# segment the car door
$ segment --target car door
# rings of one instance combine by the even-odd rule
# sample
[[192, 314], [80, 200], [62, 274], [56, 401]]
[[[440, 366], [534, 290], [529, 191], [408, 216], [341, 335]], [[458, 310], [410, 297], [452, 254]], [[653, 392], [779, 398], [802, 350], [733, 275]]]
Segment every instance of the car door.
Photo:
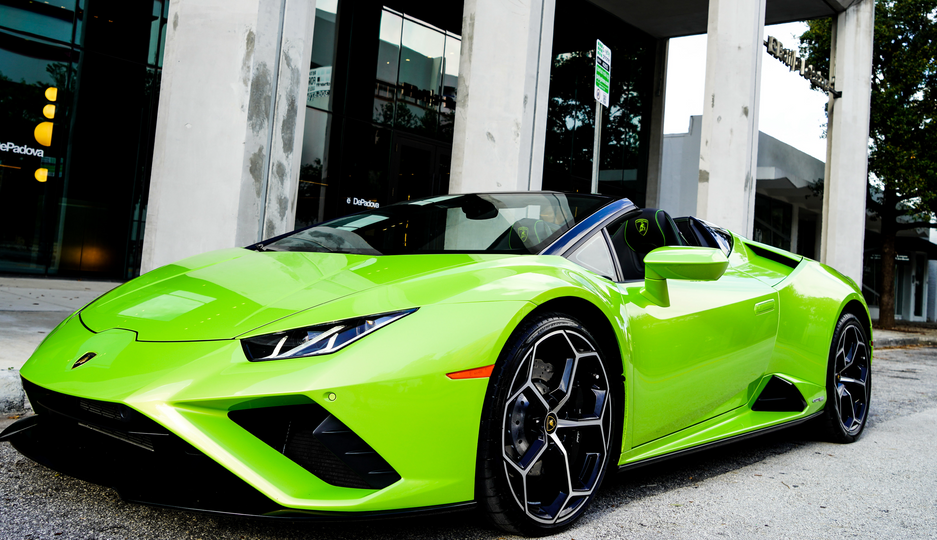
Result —
[[[631, 275], [629, 280], [619, 283], [627, 324], [626, 332], [631, 355], [631, 444], [637, 446], [671, 434], [747, 404], [766, 370], [774, 345], [778, 321], [777, 292], [768, 285], [744, 273], [741, 256], [732, 252], [732, 235], [717, 228], [710, 231], [729, 260], [729, 266], [717, 281], [666, 280], [670, 303], [666, 307], [654, 302], [642, 290], [645, 284], [642, 276]], [[612, 241], [612, 248], [623, 262], [620, 268], [625, 270], [625, 244]], [[614, 222], [607, 230], [612, 238], [617, 226]]]
[[627, 314], [632, 364], [632, 446], [637, 446], [671, 434], [746, 404], [766, 370], [774, 345], [778, 319], [777, 292], [767, 285], [733, 268], [730, 257], [730, 266], [720, 280], [707, 282], [699, 281], [668, 280], [670, 303], [668, 307], [657, 306], [641, 293], [643, 281], [619, 284]]

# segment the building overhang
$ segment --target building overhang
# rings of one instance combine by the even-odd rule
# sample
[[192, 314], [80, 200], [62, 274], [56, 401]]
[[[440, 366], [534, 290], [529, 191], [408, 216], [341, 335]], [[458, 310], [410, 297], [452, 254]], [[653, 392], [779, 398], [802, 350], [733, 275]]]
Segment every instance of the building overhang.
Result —
[[[668, 38], [707, 33], [709, 0], [657, 0], [651, 3], [644, 0], [590, 0], [596, 5], [637, 28], [657, 38]], [[766, 25], [830, 17], [844, 11], [858, 0], [766, 0]]]

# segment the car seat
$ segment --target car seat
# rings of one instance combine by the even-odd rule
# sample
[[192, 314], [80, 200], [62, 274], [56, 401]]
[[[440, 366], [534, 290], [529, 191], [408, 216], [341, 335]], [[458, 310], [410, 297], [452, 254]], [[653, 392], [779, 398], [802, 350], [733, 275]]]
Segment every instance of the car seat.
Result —
[[663, 210], [647, 208], [642, 210], [640, 214], [626, 220], [612, 235], [612, 241], [618, 256], [624, 279], [629, 280], [644, 279], [644, 258], [651, 251], [662, 246], [685, 246], [687, 243], [671, 217]]

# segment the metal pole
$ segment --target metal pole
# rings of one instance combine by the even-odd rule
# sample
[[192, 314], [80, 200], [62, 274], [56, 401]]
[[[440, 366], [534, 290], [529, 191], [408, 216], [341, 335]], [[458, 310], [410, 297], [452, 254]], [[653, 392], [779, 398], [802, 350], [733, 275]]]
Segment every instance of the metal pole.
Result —
[[602, 114], [604, 107], [601, 102], [596, 101], [596, 116], [595, 121], [594, 144], [593, 164], [591, 184], [591, 188], [590, 193], [598, 193], [598, 184], [600, 164], [601, 139], [602, 119]]

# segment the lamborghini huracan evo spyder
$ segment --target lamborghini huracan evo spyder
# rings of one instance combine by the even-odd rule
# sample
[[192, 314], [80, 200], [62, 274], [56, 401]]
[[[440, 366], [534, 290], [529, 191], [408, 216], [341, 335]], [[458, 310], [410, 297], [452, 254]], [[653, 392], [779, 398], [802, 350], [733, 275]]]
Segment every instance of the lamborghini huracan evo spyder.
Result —
[[35, 414], [10, 425], [0, 437], [34, 460], [64, 473], [114, 488], [126, 500], [200, 510], [269, 516], [339, 518], [479, 508], [500, 528], [533, 536], [565, 528], [583, 514], [607, 473], [812, 419], [833, 441], [853, 442], [863, 431], [870, 401], [871, 329], [867, 307], [856, 283], [823, 264], [739, 236], [693, 217], [672, 219], [664, 211], [638, 208], [627, 199], [547, 192], [450, 195], [399, 203], [336, 219], [249, 246], [207, 253], [159, 268], [115, 289], [69, 317], [48, 336], [20, 372]]

